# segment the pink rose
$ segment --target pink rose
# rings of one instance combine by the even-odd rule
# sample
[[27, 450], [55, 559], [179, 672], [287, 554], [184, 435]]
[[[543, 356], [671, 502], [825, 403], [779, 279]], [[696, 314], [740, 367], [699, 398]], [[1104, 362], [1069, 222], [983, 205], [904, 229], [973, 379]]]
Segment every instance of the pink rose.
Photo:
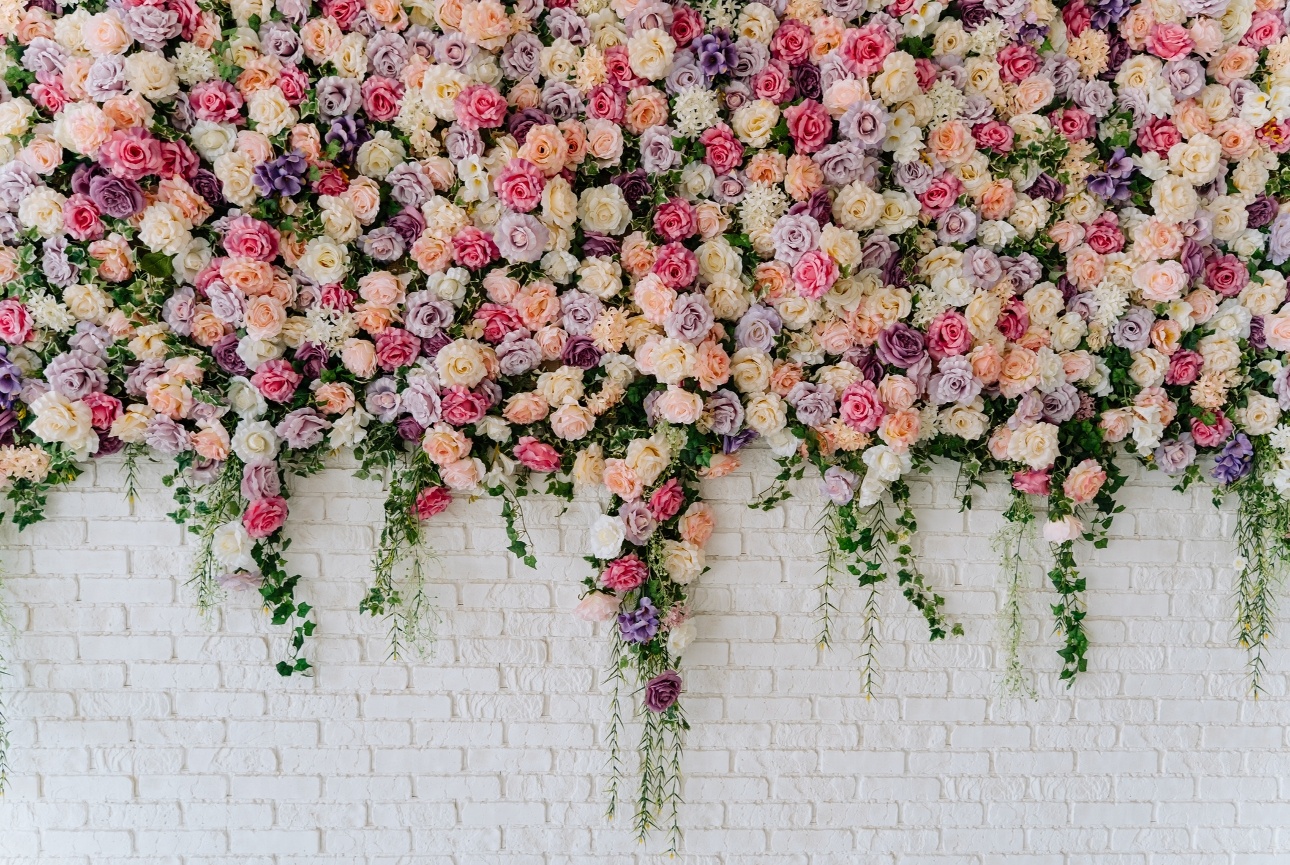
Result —
[[1121, 251], [1124, 247], [1125, 237], [1116, 224], [1114, 218], [1109, 213], [1105, 213], [1086, 227], [1086, 241], [1093, 251], [1101, 255], [1107, 255]]
[[243, 97], [231, 83], [221, 80], [196, 83], [192, 87], [189, 94], [189, 102], [198, 119], [216, 123], [237, 123], [240, 118], [240, 111], [244, 103]]
[[81, 399], [91, 410], [91, 426], [96, 430], [103, 432], [109, 430], [112, 424], [122, 413], [122, 404], [118, 399], [102, 392], [93, 391], [84, 395]]
[[1215, 421], [1211, 424], [1206, 424], [1200, 418], [1194, 417], [1190, 419], [1190, 426], [1193, 437], [1197, 446], [1208, 448], [1217, 447], [1225, 442], [1232, 433], [1234, 424], [1219, 409], [1215, 414]]
[[863, 433], [871, 433], [879, 427], [885, 410], [879, 398], [877, 388], [871, 381], [863, 380], [848, 385], [841, 395], [840, 404], [840, 415], [843, 421], [856, 430]]
[[1174, 123], [1166, 118], [1151, 118], [1144, 126], [1139, 129], [1137, 136], [1137, 143], [1142, 150], [1156, 153], [1162, 157], [1167, 157], [1169, 150], [1176, 144], [1181, 143], [1182, 137]]
[[103, 235], [105, 230], [99, 210], [87, 194], [73, 194], [66, 201], [63, 208], [63, 225], [74, 239], [81, 241], [99, 240]]
[[457, 121], [462, 127], [471, 130], [496, 128], [501, 126], [506, 114], [507, 106], [506, 99], [494, 88], [485, 84], [474, 84], [466, 87], [460, 92], [454, 103]]
[[494, 183], [495, 190], [502, 203], [512, 210], [527, 214], [540, 204], [546, 181], [546, 177], [539, 168], [528, 160], [516, 157], [510, 160], [498, 175]]
[[698, 261], [694, 253], [680, 243], [668, 243], [658, 248], [652, 271], [670, 288], [679, 290], [687, 287], [694, 282], [698, 274]]
[[798, 152], [809, 154], [820, 150], [828, 140], [832, 132], [832, 121], [823, 105], [814, 100], [807, 99], [786, 109], [784, 115], [789, 132], [795, 143]]
[[616, 124], [621, 124], [625, 115], [626, 103], [623, 91], [610, 84], [606, 83], [598, 85], [591, 90], [587, 97], [587, 113], [591, 118], [608, 120]]
[[1024, 302], [1019, 298], [1013, 297], [1004, 305], [995, 325], [1006, 339], [1013, 341], [1019, 340], [1029, 328], [1029, 314]]
[[288, 64], [283, 67], [278, 76], [276, 83], [289, 104], [295, 106], [303, 102], [309, 93], [310, 83], [308, 75], [296, 66]]
[[519, 462], [532, 471], [542, 473], [549, 473], [558, 471], [561, 465], [560, 453], [553, 447], [538, 440], [531, 436], [523, 436], [519, 440], [514, 450], [514, 456]]
[[444, 422], [460, 428], [475, 423], [483, 418], [489, 406], [488, 398], [460, 386], [446, 388], [441, 397], [441, 416]]
[[677, 514], [684, 503], [685, 493], [679, 481], [675, 478], [671, 478], [652, 493], [648, 501], [648, 507], [654, 518], [660, 522], [665, 522]]
[[730, 128], [722, 122], [704, 131], [699, 139], [706, 149], [703, 161], [712, 168], [715, 174], [720, 175], [728, 174], [742, 163], [744, 147], [735, 137]]
[[934, 179], [926, 191], [918, 196], [923, 212], [932, 217], [938, 217], [952, 207], [963, 190], [962, 182], [952, 174], [946, 172]]
[[1082, 536], [1084, 529], [1082, 522], [1072, 514], [1046, 522], [1042, 532], [1044, 539], [1050, 543], [1057, 544], [1073, 541]]
[[140, 126], [113, 132], [99, 152], [99, 160], [116, 176], [133, 180], [139, 180], [150, 174], [158, 173], [161, 166], [161, 154], [158, 140]]
[[659, 207], [654, 214], [654, 229], [667, 243], [684, 240], [694, 235], [697, 229], [697, 219], [694, 207], [682, 198], [673, 198]]
[[1071, 142], [1081, 141], [1091, 137], [1095, 130], [1094, 121], [1091, 115], [1079, 108], [1070, 107], [1052, 113], [1049, 118], [1055, 128]]
[[278, 254], [280, 239], [280, 233], [266, 222], [247, 215], [241, 215], [230, 220], [222, 240], [225, 251], [231, 256], [246, 258], [270, 263]]
[[284, 403], [292, 398], [303, 379], [294, 369], [289, 361], [280, 358], [263, 362], [251, 377], [252, 384], [270, 401]]
[[1250, 27], [1242, 38], [1240, 44], [1251, 47], [1257, 50], [1266, 47], [1279, 40], [1285, 32], [1285, 27], [1281, 17], [1276, 11], [1264, 10], [1254, 13]]
[[284, 498], [278, 496], [261, 499], [250, 503], [242, 517], [243, 524], [250, 536], [258, 539], [268, 537], [283, 526], [289, 509]]
[[876, 22], [859, 28], [848, 29], [838, 50], [841, 55], [849, 64], [854, 72], [860, 76], [871, 76], [881, 69], [886, 58], [895, 48], [895, 43], [886, 27]]
[[623, 592], [630, 591], [642, 585], [648, 578], [648, 569], [644, 562], [634, 553], [611, 561], [600, 574], [600, 582], [604, 587], [617, 592]]
[[752, 84], [754, 98], [767, 100], [778, 104], [788, 101], [792, 96], [794, 92], [787, 64], [780, 60], [773, 60], [753, 77]]
[[840, 276], [839, 267], [828, 254], [821, 250], [816, 249], [804, 253], [792, 270], [792, 275], [795, 288], [800, 295], [809, 299], [818, 299], [828, 292]]
[[945, 357], [957, 356], [966, 353], [972, 346], [973, 338], [966, 319], [962, 314], [954, 310], [947, 310], [936, 317], [928, 328], [927, 341], [929, 353], [934, 360], [939, 360]]
[[374, 76], [363, 82], [361, 89], [364, 110], [371, 119], [383, 122], [391, 121], [398, 116], [404, 91], [403, 85], [395, 80], [379, 76]]
[[524, 327], [523, 322], [518, 312], [512, 307], [489, 302], [481, 304], [475, 313], [474, 319], [483, 324], [483, 338], [488, 342], [494, 344], [500, 343], [508, 334]]
[[1012, 150], [1015, 134], [1011, 127], [998, 121], [993, 120], [973, 127], [973, 136], [979, 148], [992, 150], [997, 153], [1004, 154]]
[[1039, 68], [1039, 57], [1034, 48], [1028, 45], [1014, 43], [1006, 46], [998, 52], [996, 59], [1000, 66], [1000, 78], [1006, 83], [1019, 83], [1034, 73]]
[[1184, 56], [1190, 52], [1194, 44], [1188, 31], [1179, 24], [1154, 24], [1147, 35], [1146, 46], [1148, 51], [1166, 61], [1176, 59]]
[[389, 327], [376, 334], [375, 340], [377, 364], [384, 370], [390, 372], [413, 363], [419, 355], [421, 347], [420, 338], [403, 329], [395, 327]]
[[1028, 494], [1041, 495], [1048, 495], [1050, 491], [1050, 478], [1048, 470], [1028, 470], [1017, 471], [1013, 475], [1012, 484], [1015, 489]]
[[800, 65], [808, 60], [813, 41], [811, 30], [807, 24], [793, 19], [783, 21], [773, 36], [770, 45], [771, 56], [783, 61], [791, 66]]
[[443, 486], [428, 486], [420, 491], [415, 499], [414, 510], [417, 518], [424, 521], [444, 511], [452, 502], [451, 492]]
[[1231, 254], [1213, 256], [1205, 265], [1205, 283], [1212, 290], [1225, 297], [1236, 297], [1250, 281], [1247, 267], [1239, 258]]
[[452, 238], [453, 259], [456, 264], [472, 270], [478, 270], [486, 266], [500, 255], [492, 235], [474, 226], [467, 226]]
[[1169, 385], [1190, 385], [1198, 378], [1204, 363], [1203, 356], [1196, 352], [1184, 349], [1176, 352], [1171, 357], [1165, 379], [1165, 383]]

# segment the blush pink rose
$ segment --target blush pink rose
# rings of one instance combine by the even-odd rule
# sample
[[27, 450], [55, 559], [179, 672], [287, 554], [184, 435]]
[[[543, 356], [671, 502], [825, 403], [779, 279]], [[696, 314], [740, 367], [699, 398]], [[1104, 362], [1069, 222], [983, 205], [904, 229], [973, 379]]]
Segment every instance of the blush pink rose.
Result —
[[681, 198], [673, 198], [659, 207], [654, 214], [654, 229], [667, 242], [681, 241], [694, 235], [697, 229], [697, 217], [693, 205]]
[[489, 406], [488, 398], [459, 386], [446, 388], [441, 399], [441, 418], [447, 423], [457, 427], [462, 427], [476, 423], [483, 418]]
[[698, 274], [698, 262], [694, 253], [680, 243], [668, 243], [658, 248], [652, 271], [670, 288], [679, 290], [687, 287], [694, 282]]
[[885, 410], [880, 400], [876, 386], [867, 379], [849, 384], [840, 397], [840, 415], [843, 421], [856, 430], [863, 433], [871, 433], [879, 427]]
[[519, 440], [514, 450], [514, 456], [519, 462], [532, 471], [542, 473], [550, 473], [559, 470], [561, 463], [561, 458], [559, 452], [551, 446], [542, 442], [531, 436], [523, 436]]
[[373, 76], [362, 83], [361, 92], [364, 110], [371, 119], [383, 122], [391, 121], [398, 116], [403, 95], [403, 84], [387, 77]]
[[1170, 358], [1169, 368], [1166, 373], [1165, 383], [1169, 385], [1191, 385], [1198, 377], [1203, 367], [1204, 359], [1199, 353], [1185, 349], [1176, 352]]
[[881, 69], [886, 58], [895, 48], [895, 43], [886, 27], [876, 22], [863, 27], [847, 30], [839, 51], [844, 60], [848, 62], [854, 72], [861, 76], [871, 76]]
[[63, 226], [73, 238], [80, 241], [89, 241], [101, 239], [105, 230], [100, 211], [87, 194], [72, 194], [63, 205]]
[[973, 127], [973, 137], [979, 148], [992, 150], [997, 153], [1002, 154], [1009, 152], [1013, 146], [1015, 134], [1011, 127], [998, 121], [993, 120]]
[[266, 222], [243, 214], [230, 220], [222, 241], [226, 252], [231, 256], [246, 258], [270, 263], [278, 254], [280, 239], [280, 233]]
[[1107, 474], [1096, 460], [1086, 459], [1072, 469], [1063, 483], [1063, 492], [1076, 504], [1083, 504], [1089, 502], [1097, 495], [1107, 478]]
[[279, 496], [261, 499], [250, 503], [242, 516], [242, 522], [250, 537], [258, 539], [268, 537], [282, 527], [288, 514], [288, 507], [285, 499]]
[[932, 217], [938, 217], [954, 205], [957, 199], [963, 190], [962, 182], [952, 174], [946, 172], [933, 180], [928, 189], [918, 196], [923, 212]]
[[1194, 45], [1192, 38], [1186, 29], [1177, 24], [1154, 24], [1147, 35], [1146, 46], [1148, 51], [1166, 61], [1176, 59], [1189, 53]]
[[240, 111], [244, 103], [243, 97], [231, 83], [221, 80], [196, 83], [192, 87], [189, 94], [189, 102], [198, 119], [216, 123], [236, 123], [240, 118]]
[[818, 299], [828, 292], [840, 276], [839, 267], [828, 254], [821, 250], [816, 249], [804, 253], [792, 270], [792, 275], [795, 288], [800, 295], [809, 299]]
[[604, 83], [593, 88], [586, 98], [588, 115], [592, 118], [608, 120], [616, 124], [621, 124], [625, 115], [626, 107], [626, 101], [623, 91], [608, 83]]

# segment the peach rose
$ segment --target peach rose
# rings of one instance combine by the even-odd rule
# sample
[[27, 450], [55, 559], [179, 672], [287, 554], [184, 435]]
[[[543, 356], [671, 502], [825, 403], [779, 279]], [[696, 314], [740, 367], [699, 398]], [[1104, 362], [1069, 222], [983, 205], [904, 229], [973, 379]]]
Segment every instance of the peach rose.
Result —
[[503, 410], [503, 417], [512, 423], [523, 425], [535, 423], [544, 419], [549, 414], [549, 402], [539, 394], [532, 392], [522, 392], [509, 397]]
[[371, 378], [376, 368], [376, 354], [374, 345], [369, 341], [350, 337], [345, 343], [340, 356], [343, 364], [352, 374], [361, 379]]
[[640, 498], [643, 492], [643, 485], [637, 473], [622, 459], [606, 459], [604, 465], [603, 482], [608, 490], [613, 494], [627, 501], [633, 501]]
[[695, 502], [689, 506], [680, 518], [678, 526], [683, 540], [700, 547], [704, 547], [715, 529], [715, 521], [711, 506], [704, 502]]

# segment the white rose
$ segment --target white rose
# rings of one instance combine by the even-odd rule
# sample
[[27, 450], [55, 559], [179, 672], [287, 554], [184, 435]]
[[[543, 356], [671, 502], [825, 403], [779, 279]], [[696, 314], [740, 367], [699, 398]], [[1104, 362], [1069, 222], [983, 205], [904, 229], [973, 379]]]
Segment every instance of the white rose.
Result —
[[280, 441], [270, 422], [261, 420], [257, 421], [244, 418], [239, 422], [231, 441], [231, 449], [245, 464], [259, 460], [273, 461], [279, 451]]
[[332, 429], [328, 437], [328, 443], [333, 450], [351, 447], [365, 439], [367, 432], [366, 427], [373, 417], [359, 406], [355, 407], [333, 423]]
[[285, 345], [275, 340], [261, 340], [248, 335], [239, 340], [236, 352], [240, 359], [253, 371], [259, 368], [264, 362], [282, 357], [285, 352]]
[[254, 542], [240, 520], [233, 520], [218, 527], [212, 535], [212, 552], [221, 565], [230, 570], [250, 570], [256, 567], [252, 553]]
[[703, 550], [690, 542], [669, 540], [662, 543], [663, 568], [671, 580], [681, 585], [687, 585], [703, 572], [705, 565], [705, 558]]
[[1265, 435], [1271, 432], [1279, 421], [1281, 412], [1277, 400], [1268, 397], [1257, 393], [1251, 393], [1248, 398], [1246, 407], [1238, 410], [1237, 418], [1240, 425], [1251, 435]]
[[29, 405], [35, 418], [30, 428], [37, 437], [48, 443], [62, 443], [80, 460], [84, 460], [98, 450], [99, 440], [91, 425], [92, 415], [90, 408], [81, 400], [72, 400], [54, 391], [50, 391]]
[[884, 444], [871, 447], [865, 451], [861, 458], [869, 469], [866, 475], [866, 480], [871, 476], [885, 484], [895, 480], [912, 469], [912, 461], [908, 452], [898, 453]]
[[603, 234], [616, 235], [622, 234], [630, 224], [632, 216], [631, 211], [620, 188], [613, 184], [602, 187], [584, 190], [579, 197], [578, 214], [586, 231]]
[[591, 555], [600, 559], [613, 559], [619, 555], [625, 538], [625, 528], [623, 523], [618, 517], [607, 515], [601, 515], [592, 525], [590, 530], [589, 549]]
[[630, 66], [634, 73], [652, 82], [665, 76], [673, 60], [676, 43], [669, 33], [657, 28], [639, 31], [629, 38], [627, 47]]
[[693, 641], [697, 632], [696, 627], [690, 622], [686, 621], [672, 628], [668, 633], [667, 646], [669, 655], [674, 658], [681, 656]]
[[385, 178], [393, 168], [405, 161], [406, 151], [402, 143], [385, 130], [379, 130], [374, 137], [360, 146], [357, 157], [357, 167], [362, 174], [379, 180]]
[[350, 265], [348, 249], [329, 237], [317, 237], [310, 240], [306, 245], [305, 251], [297, 265], [303, 273], [320, 285], [342, 283]]
[[1023, 426], [1016, 430], [1009, 441], [1008, 456], [1010, 460], [1023, 463], [1035, 470], [1041, 470], [1051, 465], [1059, 454], [1057, 433], [1058, 429], [1055, 425], [1042, 422]]
[[235, 376], [230, 378], [227, 396], [228, 404], [236, 414], [243, 418], [254, 420], [263, 416], [268, 408], [266, 400], [257, 388], [245, 376]]

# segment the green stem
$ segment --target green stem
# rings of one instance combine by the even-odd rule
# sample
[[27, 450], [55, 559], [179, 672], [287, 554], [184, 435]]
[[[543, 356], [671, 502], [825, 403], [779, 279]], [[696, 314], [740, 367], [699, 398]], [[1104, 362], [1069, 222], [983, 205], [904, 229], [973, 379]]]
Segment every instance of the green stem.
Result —
[[1027, 547], [1033, 544], [1035, 521], [1034, 513], [1026, 494], [1015, 493], [1012, 505], [1005, 514], [1006, 522], [995, 535], [992, 544], [999, 558], [1005, 591], [1004, 601], [1000, 610], [999, 628], [1004, 650], [1003, 690], [1005, 694], [1035, 696], [1033, 688], [1028, 681], [1020, 655], [1024, 634], [1024, 611], [1023, 606], [1024, 584], [1024, 554]]
[[1054, 560], [1054, 567], [1048, 573], [1053, 586], [1060, 596], [1059, 601], [1051, 607], [1056, 620], [1056, 632], [1064, 637], [1064, 646], [1057, 651], [1063, 662], [1060, 678], [1070, 686], [1077, 674], [1086, 671], [1088, 642], [1084, 626], [1086, 608], [1082, 595], [1086, 587], [1086, 581], [1078, 572], [1073, 553], [1073, 540], [1050, 545]]

